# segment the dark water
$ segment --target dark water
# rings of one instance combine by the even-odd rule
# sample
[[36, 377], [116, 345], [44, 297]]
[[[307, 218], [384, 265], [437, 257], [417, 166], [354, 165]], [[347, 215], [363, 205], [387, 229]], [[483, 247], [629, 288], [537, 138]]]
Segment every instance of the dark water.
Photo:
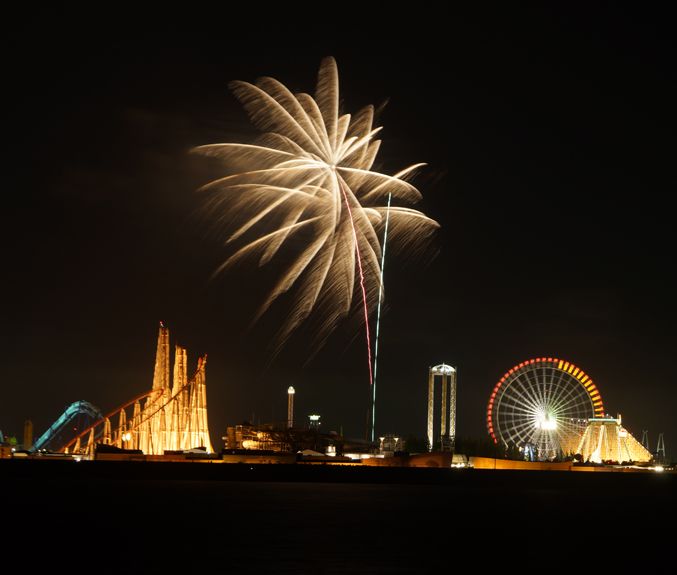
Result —
[[[197, 474], [197, 480], [184, 477], [185, 473], [141, 473], [139, 465], [128, 467], [118, 463], [93, 473], [53, 473], [47, 468], [18, 473], [0, 465], [4, 498], [2, 527], [26, 565], [25, 572], [44, 572], [44, 565], [63, 562], [77, 572], [156, 573], [433, 573], [463, 571], [462, 563], [481, 573], [488, 567], [543, 564], [564, 567], [579, 564], [628, 565], [655, 559], [657, 548], [670, 557], [673, 537], [677, 476], [657, 475], [471, 471], [451, 473], [428, 469], [421, 475], [384, 470], [359, 482], [359, 475], [337, 473], [338, 482], [330, 482], [333, 470], [307, 473], [296, 471], [270, 478], [263, 470], [240, 468], [236, 474]], [[243, 480], [249, 470], [252, 480]]]

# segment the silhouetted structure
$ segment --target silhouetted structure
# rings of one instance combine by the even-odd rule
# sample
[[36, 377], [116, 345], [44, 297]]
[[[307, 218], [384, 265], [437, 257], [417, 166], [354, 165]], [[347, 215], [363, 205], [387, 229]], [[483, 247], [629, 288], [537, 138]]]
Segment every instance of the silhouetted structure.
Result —
[[664, 462], [666, 458], [664, 438], [664, 433], [659, 433], [657, 444], [656, 453], [656, 459], [660, 462]]
[[23, 448], [26, 450], [31, 450], [33, 443], [33, 424], [31, 420], [25, 420], [24, 424], [23, 437]]

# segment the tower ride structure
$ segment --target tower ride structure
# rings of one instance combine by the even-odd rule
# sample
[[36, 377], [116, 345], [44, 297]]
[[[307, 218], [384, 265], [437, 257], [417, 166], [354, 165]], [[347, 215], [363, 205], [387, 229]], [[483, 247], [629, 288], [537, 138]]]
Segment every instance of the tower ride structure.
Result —
[[[438, 445], [441, 451], [453, 451], [455, 445], [456, 425], [456, 368], [443, 363], [429, 368], [428, 387], [428, 401], [427, 432], [428, 450], [433, 451]], [[434, 406], [435, 384], [437, 379], [441, 379], [441, 400], [440, 421], [439, 440], [434, 437]]]

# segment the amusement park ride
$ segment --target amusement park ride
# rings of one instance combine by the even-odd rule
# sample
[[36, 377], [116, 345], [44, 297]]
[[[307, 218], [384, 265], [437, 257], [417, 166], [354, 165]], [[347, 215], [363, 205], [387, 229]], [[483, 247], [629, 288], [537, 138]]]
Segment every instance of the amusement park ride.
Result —
[[494, 443], [519, 449], [529, 460], [547, 460], [567, 455], [579, 454], [584, 461], [598, 462], [611, 461], [621, 462], [626, 461], [643, 462], [651, 460], [651, 453], [621, 425], [621, 417], [613, 418], [605, 414], [601, 394], [589, 376], [574, 364], [557, 358], [543, 357], [526, 361], [515, 366], [503, 375], [492, 391], [487, 408], [487, 429]]
[[[197, 370], [191, 379], [187, 378], [187, 350], [176, 344], [173, 377], [170, 387], [170, 361], [169, 330], [161, 322], [159, 332], [152, 389], [139, 395], [103, 416], [98, 409], [87, 402], [79, 401], [72, 404], [62, 415], [34, 444], [33, 451], [47, 449], [51, 451], [92, 456], [97, 444], [111, 445], [118, 448], [139, 450], [148, 455], [157, 455], [172, 450], [204, 449], [208, 452], [213, 452], [208, 429], [206, 392], [206, 356], [198, 358]], [[72, 429], [78, 430], [73, 436]]]

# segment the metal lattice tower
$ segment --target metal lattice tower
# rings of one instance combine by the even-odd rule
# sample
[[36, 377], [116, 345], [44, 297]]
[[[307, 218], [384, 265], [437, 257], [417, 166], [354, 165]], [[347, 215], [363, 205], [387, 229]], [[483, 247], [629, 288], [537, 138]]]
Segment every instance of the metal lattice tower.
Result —
[[648, 430], [643, 430], [642, 433], [641, 443], [644, 448], [648, 450], [649, 450]]
[[656, 457], [661, 461], [665, 461], [666, 456], [665, 452], [664, 433], [659, 433], [657, 444], [656, 453]]
[[435, 377], [441, 377], [441, 415], [439, 443], [442, 451], [449, 451], [453, 450], [455, 443], [456, 419], [456, 369], [443, 363], [429, 369], [428, 393], [427, 437], [429, 450], [432, 451], [435, 444], [434, 437], [434, 399]]

